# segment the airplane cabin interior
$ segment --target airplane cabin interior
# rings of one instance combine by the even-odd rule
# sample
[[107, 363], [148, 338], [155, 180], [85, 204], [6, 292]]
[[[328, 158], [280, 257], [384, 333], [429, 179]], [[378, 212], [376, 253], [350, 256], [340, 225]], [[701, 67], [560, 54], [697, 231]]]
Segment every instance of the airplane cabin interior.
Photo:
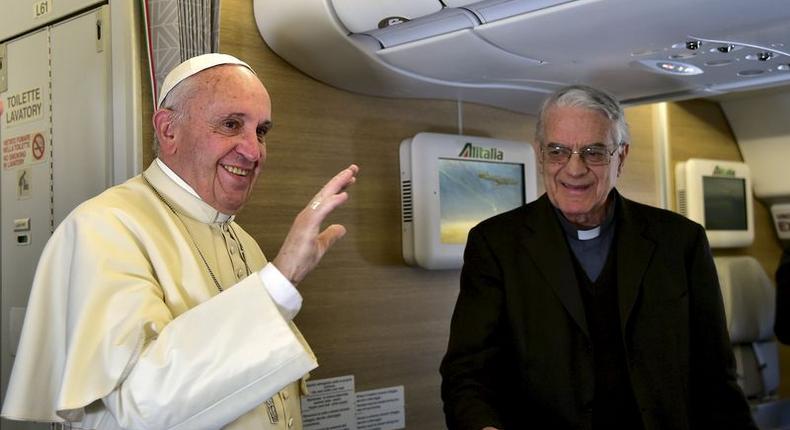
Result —
[[[397, 424], [337, 428], [444, 429], [438, 366], [446, 349], [468, 228], [481, 220], [538, 198], [545, 191], [532, 146], [538, 109], [549, 93], [568, 84], [588, 84], [611, 92], [624, 106], [631, 133], [629, 157], [616, 187], [626, 198], [683, 214], [706, 228], [721, 286], [728, 328], [737, 363], [738, 379], [761, 429], [790, 428], [790, 347], [777, 341], [773, 331], [776, 309], [774, 277], [783, 253], [790, 245], [790, 8], [785, 0], [636, 1], [632, 0], [206, 0], [188, 3], [176, 0], [110, 1], [0, 0], [0, 97], [6, 108], [0, 126], [3, 153], [0, 217], [2, 260], [0, 404], [4, 400], [38, 257], [56, 226], [81, 202], [142, 172], [153, 161], [151, 116], [164, 75], [178, 62], [198, 53], [221, 52], [239, 57], [253, 68], [271, 95], [274, 129], [265, 137], [268, 157], [253, 195], [235, 219], [273, 259], [295, 216], [324, 181], [352, 162], [362, 168], [350, 201], [331, 215], [329, 222], [344, 224], [348, 232], [298, 287], [305, 301], [295, 321], [320, 362], [311, 380], [351, 377], [356, 393], [395, 387], [400, 396]], [[436, 165], [460, 175], [469, 167], [465, 154], [480, 166], [497, 166], [467, 183], [517, 186], [497, 210], [453, 209], [474, 220], [455, 232], [440, 223], [442, 204]], [[16, 430], [50, 427], [0, 419], [0, 429]]]

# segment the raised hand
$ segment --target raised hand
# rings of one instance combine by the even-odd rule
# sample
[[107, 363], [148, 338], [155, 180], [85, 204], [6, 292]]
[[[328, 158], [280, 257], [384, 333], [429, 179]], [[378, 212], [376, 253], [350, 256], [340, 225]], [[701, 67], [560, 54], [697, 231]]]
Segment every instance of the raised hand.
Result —
[[302, 281], [307, 274], [315, 267], [326, 252], [338, 239], [345, 235], [346, 229], [342, 225], [333, 224], [320, 231], [321, 224], [328, 215], [336, 208], [348, 200], [347, 187], [355, 183], [357, 174], [359, 170], [358, 166], [353, 164], [340, 172], [325, 185], [296, 217], [284, 242], [273, 262], [279, 271], [295, 285]]

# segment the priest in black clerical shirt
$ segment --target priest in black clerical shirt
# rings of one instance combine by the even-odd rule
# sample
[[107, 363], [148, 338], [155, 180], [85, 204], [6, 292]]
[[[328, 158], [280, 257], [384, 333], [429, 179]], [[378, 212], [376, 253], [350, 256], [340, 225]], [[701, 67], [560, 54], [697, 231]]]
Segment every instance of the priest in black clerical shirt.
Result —
[[628, 130], [620, 104], [608, 94], [587, 86], [570, 86], [557, 91], [542, 105], [535, 138], [546, 192], [539, 200], [482, 222], [470, 232], [464, 256], [460, 292], [452, 320], [448, 349], [441, 366], [443, 402], [447, 425], [451, 430], [512, 429], [755, 429], [747, 403], [737, 383], [716, 272], [703, 227], [679, 215], [628, 200], [614, 189], [629, 151]]

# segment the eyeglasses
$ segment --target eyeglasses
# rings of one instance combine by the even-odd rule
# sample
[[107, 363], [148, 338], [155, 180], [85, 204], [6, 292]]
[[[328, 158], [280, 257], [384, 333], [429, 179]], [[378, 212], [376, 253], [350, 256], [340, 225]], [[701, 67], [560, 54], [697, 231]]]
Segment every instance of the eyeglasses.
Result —
[[592, 166], [597, 165], [604, 165], [609, 164], [611, 157], [621, 146], [617, 145], [610, 151], [608, 147], [601, 145], [592, 145], [583, 147], [575, 151], [565, 146], [556, 144], [541, 146], [541, 152], [545, 160], [557, 164], [566, 164], [570, 159], [573, 154], [578, 154], [585, 164]]

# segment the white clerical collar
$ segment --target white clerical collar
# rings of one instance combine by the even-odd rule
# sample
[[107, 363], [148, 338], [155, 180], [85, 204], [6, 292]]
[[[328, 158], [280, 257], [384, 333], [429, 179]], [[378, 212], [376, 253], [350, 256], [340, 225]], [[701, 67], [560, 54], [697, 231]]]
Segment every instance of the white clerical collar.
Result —
[[[181, 178], [171, 169], [162, 161], [158, 158], [156, 158], [155, 161], [162, 171], [167, 176], [183, 189], [202, 201], [202, 199], [191, 186], [187, 183]], [[232, 220], [233, 216], [229, 215], [219, 212], [217, 212], [217, 222], [226, 222]]]
[[579, 240], [584, 241], [594, 239], [600, 235], [601, 231], [601, 225], [596, 227], [588, 230], [577, 230], [578, 238]]
[[200, 197], [193, 188], [182, 179], [173, 171], [162, 161], [158, 157], [155, 160], [162, 171], [171, 179], [182, 188], [187, 191], [194, 196], [200, 199]]

